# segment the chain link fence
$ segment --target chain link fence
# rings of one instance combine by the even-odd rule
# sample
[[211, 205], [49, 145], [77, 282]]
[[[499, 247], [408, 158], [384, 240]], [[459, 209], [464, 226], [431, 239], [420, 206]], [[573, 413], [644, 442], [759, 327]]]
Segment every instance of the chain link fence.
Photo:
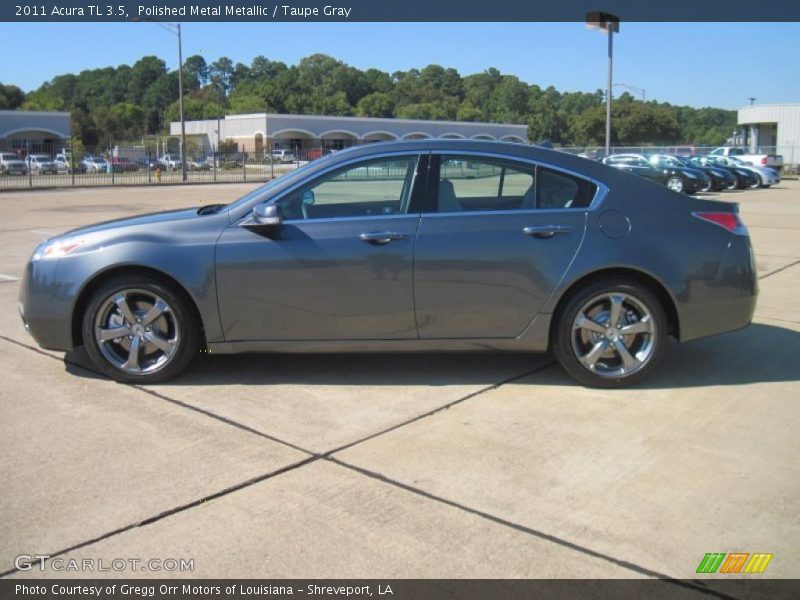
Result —
[[[29, 148], [0, 151], [0, 190], [103, 185], [157, 185], [185, 183], [240, 182], [263, 182], [268, 181], [338, 150], [323, 145], [302, 147], [282, 144], [265, 144], [256, 150], [241, 151], [236, 144], [226, 144], [221, 150], [214, 148], [207, 152], [188, 151], [185, 160], [185, 178], [180, 152], [168, 151], [170, 147], [166, 144], [116, 145], [99, 148], [86, 147], [73, 141], [58, 151], [44, 152]], [[707, 154], [714, 148], [700, 145], [676, 146], [619, 146], [611, 148], [613, 154], [624, 153]], [[788, 147], [759, 147], [758, 153], [783, 155], [784, 174], [798, 174], [800, 159], [800, 148]], [[605, 148], [596, 146], [560, 147], [558, 150], [598, 160], [605, 156]]]

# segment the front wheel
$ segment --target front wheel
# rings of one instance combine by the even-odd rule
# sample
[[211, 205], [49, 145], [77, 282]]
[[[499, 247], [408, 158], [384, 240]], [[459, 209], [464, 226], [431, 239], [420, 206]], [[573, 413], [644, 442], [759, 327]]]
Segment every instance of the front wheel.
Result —
[[83, 316], [82, 333], [88, 355], [99, 370], [117, 381], [131, 383], [150, 383], [164, 380], [175, 375], [185, 367], [198, 351], [200, 344], [199, 325], [187, 301], [170, 286], [155, 278], [141, 275], [129, 275], [115, 278], [102, 285], [93, 295]]
[[760, 175], [756, 174], [755, 176], [755, 180], [749, 187], [749, 189], [756, 189], [762, 186], [762, 180]]
[[555, 355], [565, 370], [575, 379], [587, 386], [610, 388], [631, 385], [648, 375], [656, 365], [664, 352], [668, 330], [664, 309], [655, 294], [635, 280], [624, 278], [608, 278], [588, 285], [572, 296], [556, 318], [553, 346]]
[[672, 176], [667, 179], [666, 183], [666, 187], [671, 190], [680, 193], [684, 192], [684, 183], [681, 177], [676, 176]]

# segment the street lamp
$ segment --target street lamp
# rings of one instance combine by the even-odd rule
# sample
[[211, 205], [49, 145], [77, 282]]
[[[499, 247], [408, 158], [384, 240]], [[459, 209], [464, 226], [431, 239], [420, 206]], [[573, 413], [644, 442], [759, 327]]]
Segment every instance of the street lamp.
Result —
[[182, 52], [181, 29], [180, 23], [177, 24], [157, 22], [157, 24], [177, 37], [179, 65], [178, 73], [179, 77], [179, 108], [181, 127], [181, 133], [180, 154], [182, 177], [183, 182], [187, 180], [187, 174], [185, 156], [186, 141], [184, 111], [183, 84], [183, 69]]
[[643, 102], [645, 101], [645, 89], [633, 86], [623, 83], [614, 83], [612, 87], [623, 87], [627, 89], [636, 93], [640, 94]]
[[606, 156], [610, 156], [611, 126], [612, 77], [613, 53], [613, 33], [619, 32], [619, 17], [606, 12], [591, 12], [586, 14], [586, 24], [589, 29], [595, 28], [604, 31], [608, 36], [608, 71], [606, 101]]

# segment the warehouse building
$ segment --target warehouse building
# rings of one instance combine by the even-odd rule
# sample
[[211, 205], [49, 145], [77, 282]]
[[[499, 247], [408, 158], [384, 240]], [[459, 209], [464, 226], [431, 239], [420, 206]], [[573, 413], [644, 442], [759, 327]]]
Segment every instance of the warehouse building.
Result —
[[[393, 140], [409, 140], [430, 138], [496, 140], [522, 143], [527, 141], [527, 126], [515, 124], [414, 120], [406, 119], [258, 113], [256, 114], [232, 115], [210, 120], [189, 121], [185, 123], [186, 133], [200, 152], [210, 152], [221, 142], [229, 139], [237, 142], [240, 151], [258, 154], [275, 147], [288, 149], [300, 155], [313, 148], [336, 150], [356, 144]], [[180, 122], [171, 122], [170, 135], [180, 135]]]
[[784, 157], [784, 164], [795, 164], [800, 163], [800, 104], [773, 104], [748, 106], [738, 109], [738, 123], [742, 130], [741, 135], [743, 144], [749, 147], [754, 152], [758, 150], [780, 154]]
[[45, 153], [50, 154], [60, 151], [70, 137], [70, 112], [51, 112], [16, 110], [1, 110], [0, 115], [0, 150], [9, 150], [21, 153]]

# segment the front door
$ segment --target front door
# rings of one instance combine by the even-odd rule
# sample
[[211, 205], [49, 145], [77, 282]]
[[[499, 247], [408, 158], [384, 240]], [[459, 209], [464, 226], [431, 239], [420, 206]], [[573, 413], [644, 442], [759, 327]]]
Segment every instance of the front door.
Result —
[[437, 197], [422, 214], [416, 243], [414, 288], [418, 329], [422, 339], [512, 338], [521, 334], [560, 280], [579, 248], [585, 230], [586, 210], [597, 190], [593, 183], [556, 170], [500, 159], [461, 155], [442, 155], [433, 159], [431, 177], [438, 178], [438, 185], [429, 185], [429, 193]]
[[277, 200], [282, 208], [285, 223], [276, 231], [248, 227], [246, 221], [229, 226], [218, 242], [216, 271], [221, 321], [226, 341], [257, 340], [338, 340], [415, 339], [417, 334], [413, 308], [413, 248], [419, 220], [419, 209], [410, 210], [415, 191], [423, 183], [416, 176], [420, 156], [407, 154], [363, 161], [324, 174]]

